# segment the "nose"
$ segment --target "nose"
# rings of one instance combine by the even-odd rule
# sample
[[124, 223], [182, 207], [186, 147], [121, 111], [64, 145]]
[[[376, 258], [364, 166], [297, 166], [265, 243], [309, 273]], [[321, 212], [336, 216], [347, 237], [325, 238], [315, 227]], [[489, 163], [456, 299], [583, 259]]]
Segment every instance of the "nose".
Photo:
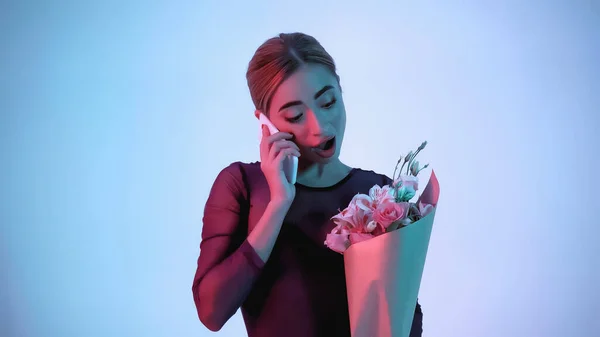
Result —
[[308, 114], [308, 123], [310, 134], [317, 137], [320, 137], [328, 134], [329, 130], [329, 121], [327, 117], [322, 114], [316, 113], [311, 110]]

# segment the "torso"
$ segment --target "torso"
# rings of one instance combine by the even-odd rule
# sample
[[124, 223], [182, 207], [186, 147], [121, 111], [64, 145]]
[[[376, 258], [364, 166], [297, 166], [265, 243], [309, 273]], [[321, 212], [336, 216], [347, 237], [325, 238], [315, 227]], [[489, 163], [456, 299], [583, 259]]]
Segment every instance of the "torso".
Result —
[[[243, 313], [250, 337], [257, 336], [263, 337], [278, 336], [350, 336], [343, 258], [341, 254], [334, 252], [324, 245], [325, 237], [334, 227], [331, 217], [346, 207], [356, 193], [366, 193], [375, 184], [381, 185], [389, 183], [389, 177], [369, 171], [349, 168], [344, 177], [331, 186], [325, 187], [310, 187], [298, 183], [295, 199], [287, 214], [279, 236], [271, 254], [257, 281], [242, 308]], [[248, 216], [248, 229], [250, 232], [262, 215], [269, 200], [268, 187], [258, 164], [244, 164], [250, 191], [250, 210]]]

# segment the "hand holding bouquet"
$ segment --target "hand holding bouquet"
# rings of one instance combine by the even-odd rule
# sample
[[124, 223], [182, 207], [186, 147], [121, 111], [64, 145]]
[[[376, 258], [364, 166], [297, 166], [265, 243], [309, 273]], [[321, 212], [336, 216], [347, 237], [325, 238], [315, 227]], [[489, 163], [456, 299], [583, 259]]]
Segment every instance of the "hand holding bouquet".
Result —
[[[344, 261], [352, 337], [389, 336], [408, 337], [410, 332], [438, 199], [439, 195], [439, 186], [436, 176], [432, 173], [428, 184], [416, 202], [410, 202], [415, 196], [419, 186], [418, 173], [429, 165], [421, 167], [416, 158], [419, 152], [425, 148], [427, 142], [423, 142], [415, 152], [409, 152], [407, 156], [399, 159], [390, 185], [372, 187], [368, 194], [357, 194], [346, 208], [332, 218], [336, 226], [326, 238], [325, 243], [329, 248], [344, 255]], [[395, 173], [402, 162], [398, 177]]]

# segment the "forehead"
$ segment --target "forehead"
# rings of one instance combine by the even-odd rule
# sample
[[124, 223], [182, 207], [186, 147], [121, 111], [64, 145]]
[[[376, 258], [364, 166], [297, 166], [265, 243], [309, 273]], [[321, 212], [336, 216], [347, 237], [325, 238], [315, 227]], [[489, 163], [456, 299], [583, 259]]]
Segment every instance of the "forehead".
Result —
[[337, 81], [333, 74], [324, 66], [320, 65], [309, 64], [301, 67], [283, 82], [281, 84], [274, 93], [272, 100], [272, 104], [271, 108], [275, 108], [290, 101], [299, 100], [303, 101], [308, 100], [314, 100], [314, 94], [326, 85], [331, 85], [337, 88]]

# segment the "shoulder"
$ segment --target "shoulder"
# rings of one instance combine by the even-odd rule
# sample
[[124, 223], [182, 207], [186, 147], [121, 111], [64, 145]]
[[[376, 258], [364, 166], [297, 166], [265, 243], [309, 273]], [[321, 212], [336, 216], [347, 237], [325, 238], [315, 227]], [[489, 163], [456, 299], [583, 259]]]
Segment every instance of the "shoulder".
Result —
[[216, 177], [213, 185], [213, 189], [221, 189], [226, 188], [233, 192], [239, 192], [244, 190], [247, 186], [249, 181], [253, 180], [257, 176], [262, 174], [259, 162], [251, 163], [246, 163], [237, 161], [232, 163], [231, 163], [220, 170]]
[[231, 163], [220, 170], [213, 185], [213, 189], [226, 189], [237, 194], [244, 194], [248, 189], [249, 183], [258, 179], [264, 178], [259, 162], [248, 163], [237, 161]]
[[220, 171], [219, 176], [223, 176], [230, 177], [234, 179], [242, 180], [247, 178], [251, 178], [258, 175], [262, 175], [262, 171], [260, 168], [260, 163], [258, 162], [247, 163], [239, 161], [231, 163]]

